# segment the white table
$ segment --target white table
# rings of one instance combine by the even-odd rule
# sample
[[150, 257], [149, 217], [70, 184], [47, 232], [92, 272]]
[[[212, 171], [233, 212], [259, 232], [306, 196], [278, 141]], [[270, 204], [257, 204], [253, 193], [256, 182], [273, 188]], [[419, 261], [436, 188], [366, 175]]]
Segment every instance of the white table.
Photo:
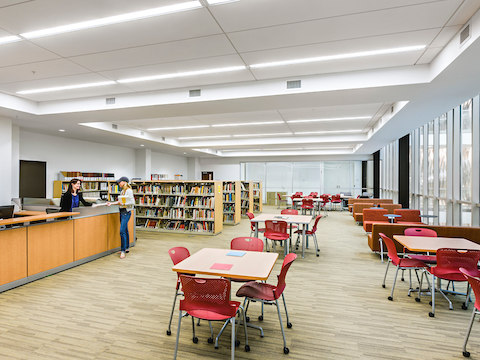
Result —
[[[302, 225], [302, 258], [304, 258], [306, 239], [306, 231], [308, 230], [308, 226], [312, 218], [310, 215], [300, 215], [278, 214], [267, 214], [263, 213], [251, 219], [251, 222], [255, 224], [255, 237], [258, 237], [258, 222], [264, 222], [267, 220], [285, 221], [288, 224], [295, 224]], [[286, 242], [285, 249], [285, 254], [289, 254], [289, 242]]]

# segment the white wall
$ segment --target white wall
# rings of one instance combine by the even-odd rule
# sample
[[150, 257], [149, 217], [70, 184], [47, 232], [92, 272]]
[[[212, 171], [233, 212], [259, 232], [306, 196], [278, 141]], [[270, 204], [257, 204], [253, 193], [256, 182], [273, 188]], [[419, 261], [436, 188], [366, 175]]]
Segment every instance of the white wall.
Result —
[[214, 180], [241, 180], [240, 168], [240, 164], [238, 160], [227, 159], [205, 158], [200, 158], [198, 170], [197, 179], [201, 179], [201, 171], [213, 171]]
[[151, 172], [154, 174], [167, 174], [169, 179], [174, 179], [174, 174], [179, 174], [183, 175], [182, 179], [185, 180], [189, 179], [190, 177], [188, 173], [188, 158], [186, 157], [167, 154], [152, 151], [151, 156]]
[[11, 203], [12, 193], [12, 183], [13, 173], [12, 167], [13, 143], [12, 122], [8, 119], [0, 118], [0, 154], [2, 154], [2, 158], [0, 161], [0, 190], [0, 205], [7, 205]]
[[58, 179], [59, 171], [107, 172], [114, 173], [117, 178], [123, 176], [132, 177], [135, 172], [135, 150], [128, 148], [108, 145], [72, 139], [59, 136], [53, 136], [35, 133], [20, 129], [20, 160], [44, 161], [47, 162], [47, 198], [53, 197], [53, 181]]

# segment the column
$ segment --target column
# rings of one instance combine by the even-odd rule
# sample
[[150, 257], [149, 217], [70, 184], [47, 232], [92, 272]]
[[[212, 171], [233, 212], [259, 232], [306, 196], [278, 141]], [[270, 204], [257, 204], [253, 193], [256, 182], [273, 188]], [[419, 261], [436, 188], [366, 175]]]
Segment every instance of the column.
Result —
[[151, 169], [151, 149], [136, 149], [135, 152], [135, 177], [141, 178], [143, 180], [150, 180], [152, 172]]
[[402, 206], [404, 208], [409, 208], [409, 133], [403, 137], [399, 139], [398, 150], [398, 201]]

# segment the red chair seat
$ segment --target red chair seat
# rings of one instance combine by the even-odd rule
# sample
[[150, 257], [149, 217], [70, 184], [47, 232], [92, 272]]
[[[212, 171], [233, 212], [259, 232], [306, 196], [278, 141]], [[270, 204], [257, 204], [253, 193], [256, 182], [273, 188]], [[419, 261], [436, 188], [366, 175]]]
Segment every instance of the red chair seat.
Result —
[[242, 297], [246, 297], [264, 300], [269, 301], [274, 301], [275, 299], [274, 288], [275, 290], [276, 286], [264, 283], [254, 282], [256, 281], [250, 281], [242, 286], [237, 292], [236, 296]]
[[[445, 280], [458, 281], [466, 281], [466, 279], [463, 275], [459, 270], [458, 268], [453, 268], [443, 267], [439, 268], [437, 265], [437, 267], [433, 267], [427, 270], [432, 274]], [[473, 270], [468, 270], [471, 275], [471, 276], [480, 277], [480, 272], [477, 268], [476, 272]]]
[[266, 233], [265, 236], [266, 237], [271, 240], [276, 240], [281, 241], [289, 239], [290, 236], [288, 234], [278, 233]]
[[225, 320], [230, 318], [234, 316], [237, 310], [240, 305], [240, 302], [234, 301], [230, 301], [231, 306], [232, 308], [230, 313], [228, 314], [224, 314], [217, 312], [209, 310], [200, 310], [202, 309], [194, 310], [188, 310], [187, 312], [192, 316], [200, 319], [214, 321], [221, 320]]
[[417, 260], [422, 261], [425, 263], [432, 264], [436, 264], [437, 260], [435, 255], [422, 255], [412, 254], [408, 254], [408, 256], [409, 258]]
[[[306, 230], [305, 233], [307, 235], [312, 235], [316, 232], [312, 230]], [[303, 231], [302, 230], [298, 230], [293, 233], [297, 234], [303, 234]]]
[[418, 268], [422, 268], [425, 267], [425, 263], [419, 260], [406, 258], [400, 258], [398, 263], [395, 258], [391, 260], [393, 265], [397, 266], [400, 265], [400, 267]]

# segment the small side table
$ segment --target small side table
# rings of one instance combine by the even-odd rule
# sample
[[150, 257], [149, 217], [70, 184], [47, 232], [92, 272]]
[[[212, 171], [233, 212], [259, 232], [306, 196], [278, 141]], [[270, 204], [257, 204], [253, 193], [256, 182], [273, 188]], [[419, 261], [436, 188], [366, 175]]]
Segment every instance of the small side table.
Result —
[[422, 218], [428, 219], [427, 220], [429, 224], [429, 219], [439, 218], [438, 217], [438, 215], [429, 214], [426, 214], [422, 215], [418, 215]]
[[382, 215], [388, 218], [390, 222], [390, 223], [394, 223], [395, 218], [401, 217], [401, 215], [393, 214], [384, 214], [386, 215]]

